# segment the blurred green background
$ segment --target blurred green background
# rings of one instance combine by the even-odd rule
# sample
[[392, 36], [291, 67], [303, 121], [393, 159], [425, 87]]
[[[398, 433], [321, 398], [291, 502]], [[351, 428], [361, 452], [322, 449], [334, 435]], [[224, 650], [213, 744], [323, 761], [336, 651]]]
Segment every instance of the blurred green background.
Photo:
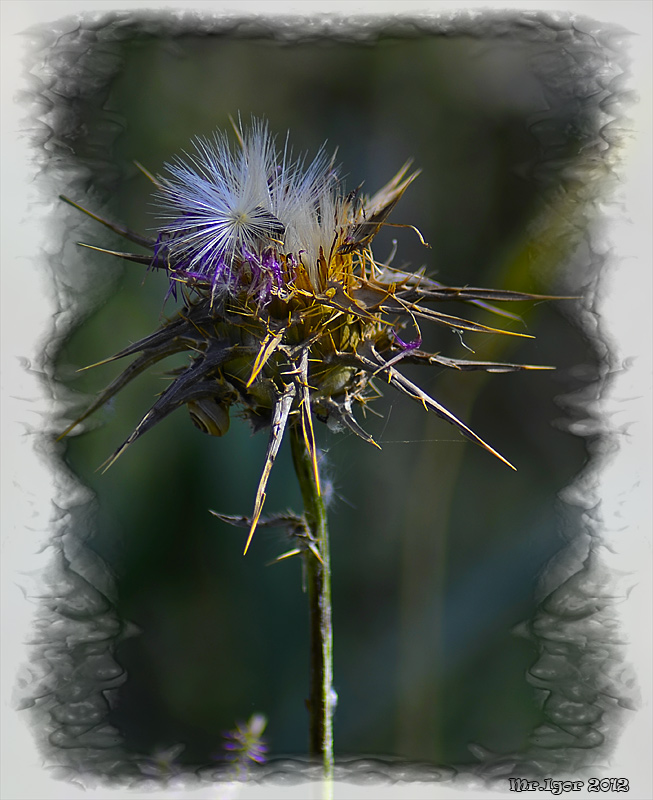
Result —
[[[489, 376], [407, 368], [408, 374], [516, 465], [516, 474], [420, 408], [386, 389], [365, 424], [383, 446], [382, 453], [347, 434], [331, 434], [317, 422], [330, 492], [335, 643], [336, 753], [384, 754], [442, 763], [471, 763], [470, 741], [500, 753], [523, 749], [541, 717], [537, 696], [524, 677], [537, 654], [533, 644], [510, 633], [514, 625], [534, 614], [538, 573], [571, 535], [556, 498], [587, 460], [584, 442], [565, 430], [557, 398], [582, 388], [596, 374], [597, 356], [573, 322], [574, 301], [518, 305], [525, 324], [507, 320], [508, 327], [536, 335], [535, 340], [467, 335], [464, 341], [479, 357], [555, 365], [557, 371]], [[433, 248], [426, 250], [410, 230], [386, 229], [375, 239], [375, 254], [383, 260], [397, 238], [396, 265], [409, 264], [448, 284], [568, 293], [569, 257], [583, 236], [583, 181], [569, 175], [569, 166], [582, 165], [583, 130], [590, 124], [581, 105], [568, 102], [568, 85], [552, 91], [537, 45], [513, 40], [460, 37], [387, 38], [371, 46], [325, 42], [284, 45], [263, 39], [137, 36], [112, 46], [122, 60], [110, 87], [88, 112], [73, 147], [79, 163], [87, 165], [75, 199], [142, 232], [155, 228], [150, 184], [132, 163], [135, 159], [156, 174], [196, 136], [230, 128], [229, 116], [265, 116], [281, 141], [289, 128], [295, 152], [337, 149], [347, 186], [373, 193], [410, 157], [423, 172], [395, 209], [390, 221], [416, 225]], [[129, 434], [166, 383], [162, 368], [138, 379], [66, 445], [66, 461], [97, 494], [94, 532], [88, 543], [116, 572], [119, 613], [142, 630], [119, 646], [116, 657], [129, 673], [111, 717], [134, 752], [185, 742], [184, 759], [203, 762], [220, 749], [221, 732], [256, 711], [266, 713], [271, 754], [307, 752], [308, 620], [299, 559], [265, 566], [288, 547], [281, 532], [261, 530], [243, 559], [244, 531], [227, 527], [207, 513], [250, 514], [268, 439], [234, 417], [226, 438], [207, 438], [180, 409], [136, 444], [104, 475], [95, 470]], [[101, 360], [155, 329], [175, 303], [162, 307], [168, 281], [139, 267], [87, 252], [68, 255], [94, 299], [106, 297], [69, 338], [57, 359], [59, 374], [85, 401], [118, 374], [118, 363], [74, 375], [75, 368]], [[302, 510], [286, 442], [268, 484], [266, 511]], [[126, 250], [124, 242], [71, 212], [71, 239]], [[451, 356], [472, 357], [454, 334], [423, 327], [426, 344]], [[110, 180], [93, 166], [97, 159], [115, 165]], [[472, 317], [491, 326], [502, 321], [474, 308]]]

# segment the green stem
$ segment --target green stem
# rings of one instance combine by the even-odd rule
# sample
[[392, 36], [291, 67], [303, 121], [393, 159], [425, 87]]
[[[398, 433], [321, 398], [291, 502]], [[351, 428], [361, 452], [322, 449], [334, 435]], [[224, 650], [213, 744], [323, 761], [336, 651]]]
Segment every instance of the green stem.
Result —
[[327, 517], [325, 503], [317, 487], [311, 455], [306, 445], [300, 426], [295, 425], [290, 428], [290, 436], [293, 460], [303, 499], [305, 517], [316, 548], [320, 554], [321, 562], [309, 548], [305, 553], [305, 571], [309, 603], [310, 623], [310, 672], [309, 717], [309, 752], [312, 757], [320, 760], [323, 765], [325, 778], [330, 781], [333, 775], [333, 734], [332, 723], [335, 695], [332, 687], [333, 665], [333, 644], [331, 598], [331, 579]]

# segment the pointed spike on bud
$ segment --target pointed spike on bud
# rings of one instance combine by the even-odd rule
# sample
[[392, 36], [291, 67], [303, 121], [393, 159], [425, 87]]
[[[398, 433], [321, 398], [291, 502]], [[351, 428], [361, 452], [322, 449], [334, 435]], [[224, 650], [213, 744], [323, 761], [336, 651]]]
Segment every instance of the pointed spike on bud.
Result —
[[266, 496], [265, 492], [263, 491], [257, 497], [256, 507], [243, 553], [243, 556], [247, 554], [249, 548], [259, 520], [265, 500]]
[[295, 548], [280, 555], [271, 561], [266, 564], [266, 566], [271, 566], [278, 563], [282, 561], [301, 554], [302, 550], [298, 548]]

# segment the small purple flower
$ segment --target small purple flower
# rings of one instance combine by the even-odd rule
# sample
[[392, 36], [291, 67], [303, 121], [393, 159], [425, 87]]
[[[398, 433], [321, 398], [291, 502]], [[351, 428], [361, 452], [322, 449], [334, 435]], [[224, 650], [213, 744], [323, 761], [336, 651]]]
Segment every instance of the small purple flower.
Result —
[[253, 714], [247, 723], [237, 723], [236, 728], [224, 733], [225, 741], [223, 745], [224, 755], [217, 757], [217, 760], [224, 760], [232, 765], [239, 779], [246, 779], [249, 767], [253, 764], [263, 765], [267, 759], [268, 746], [261, 736], [267, 724], [267, 718], [262, 714]]
[[422, 345], [422, 339], [420, 335], [414, 340], [410, 342], [404, 342], [394, 330], [392, 331], [394, 339], [401, 348], [406, 351], [409, 351], [417, 349]]

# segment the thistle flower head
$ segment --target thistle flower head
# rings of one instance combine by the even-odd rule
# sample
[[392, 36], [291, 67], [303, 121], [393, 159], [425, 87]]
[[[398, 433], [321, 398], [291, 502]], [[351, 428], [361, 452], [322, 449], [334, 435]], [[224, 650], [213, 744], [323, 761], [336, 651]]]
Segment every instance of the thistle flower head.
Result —
[[404, 272], [374, 258], [371, 243], [418, 172], [409, 173], [410, 161], [371, 198], [356, 190], [347, 194], [332, 159], [322, 149], [312, 161], [294, 158], [287, 139], [279, 150], [263, 121], [254, 120], [249, 129], [237, 128], [233, 146], [222, 132], [194, 142], [195, 152], [168, 163], [166, 176], [153, 178], [161, 223], [153, 240], [90, 214], [116, 232], [150, 250], [149, 256], [113, 251], [106, 252], [168, 272], [175, 297], [180, 289], [184, 307], [158, 330], [107, 360], [135, 356], [134, 360], [64, 434], [111, 398], [136, 375], [171, 354], [186, 351], [190, 359], [107, 463], [111, 463], [134, 441], [179, 406], [186, 405], [195, 424], [206, 433], [221, 436], [228, 430], [230, 409], [236, 407], [257, 427], [270, 426], [267, 454], [250, 523], [248, 546], [262, 511], [268, 477], [287, 426], [299, 426], [311, 456], [319, 489], [313, 418], [331, 422], [376, 445], [355, 417], [355, 408], [363, 408], [379, 391], [374, 379], [380, 378], [445, 420], [509, 466], [509, 462], [454, 415], [405, 376], [398, 367], [408, 362], [455, 369], [503, 372], [538, 367], [457, 359], [421, 350], [420, 322], [427, 321], [461, 333], [526, 335], [492, 328], [432, 307], [453, 300], [479, 306], [507, 317], [514, 317], [490, 302], [532, 299], [538, 296], [500, 290], [445, 286], [419, 273]]

